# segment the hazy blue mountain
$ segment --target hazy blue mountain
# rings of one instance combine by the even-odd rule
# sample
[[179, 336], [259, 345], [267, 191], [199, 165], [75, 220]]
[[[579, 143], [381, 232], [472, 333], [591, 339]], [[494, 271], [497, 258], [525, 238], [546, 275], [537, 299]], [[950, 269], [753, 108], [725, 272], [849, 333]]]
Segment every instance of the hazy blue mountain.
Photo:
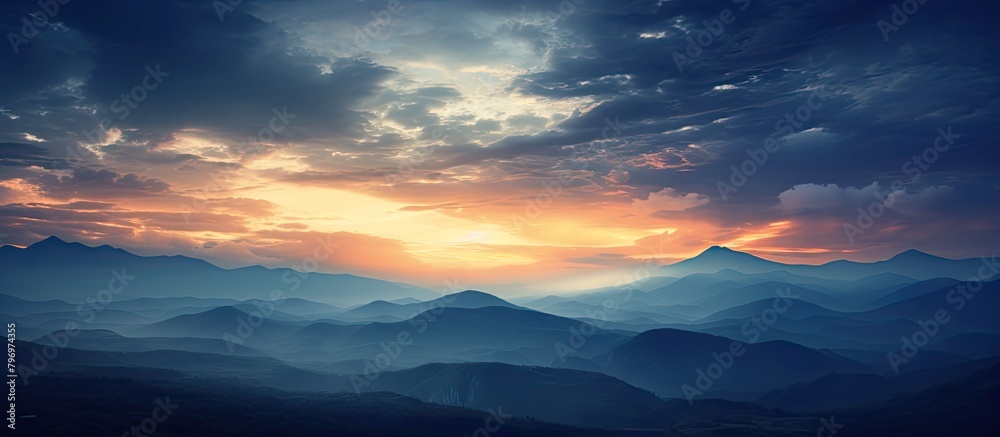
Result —
[[522, 308], [490, 294], [473, 290], [466, 290], [424, 302], [402, 304], [378, 300], [346, 311], [337, 315], [336, 318], [343, 320], [370, 320], [382, 316], [389, 316], [403, 321], [432, 308], [481, 308], [493, 306], [512, 308]]
[[745, 286], [725, 287], [720, 287], [707, 293], [691, 303], [707, 309], [716, 311], [765, 299], [781, 299], [781, 296], [794, 296], [798, 299], [830, 309], [841, 310], [847, 309], [845, 304], [835, 297], [800, 286], [777, 282], [764, 282]]
[[940, 384], [960, 381], [979, 371], [990, 368], [1000, 363], [1000, 358], [967, 362], [955, 365], [930, 369], [923, 369], [899, 375], [832, 373], [811, 381], [800, 383], [781, 389], [775, 390], [758, 399], [756, 403], [764, 406], [802, 412], [813, 412], [838, 408], [855, 407], [880, 401], [887, 401], [900, 394], [918, 392]]
[[[730, 268], [725, 268], [713, 273], [694, 273], [671, 281], [666, 285], [651, 289], [648, 293], [638, 292], [635, 297], [645, 299], [644, 305], [658, 306], [666, 302], [680, 302], [687, 303], [704, 301], [710, 296], [714, 296], [727, 292], [748, 302], [743, 296], [748, 293], [731, 291], [738, 288], [766, 290], [761, 284], [773, 284], [774, 288], [784, 288], [788, 286], [806, 290], [806, 299], [828, 307], [845, 310], [858, 310], [869, 309], [868, 303], [876, 297], [885, 295], [918, 281], [908, 277], [892, 273], [882, 273], [850, 281], [801, 275], [782, 270], [759, 273], [743, 273]], [[723, 299], [708, 302], [712, 310], [718, 310], [739, 303], [726, 301], [724, 293]], [[726, 257], [726, 250], [719, 248], [710, 257]], [[692, 315], [691, 311], [682, 311], [682, 315], [670, 315], [681, 320]], [[599, 295], [585, 295], [589, 302], [608, 296]], [[537, 309], [545, 310], [554, 306], [536, 306]]]
[[42, 301], [28, 300], [5, 294], [0, 294], [0, 305], [2, 305], [2, 312], [14, 316], [22, 316], [50, 312], [55, 312], [76, 311], [77, 304], [73, 304], [60, 300], [48, 300]]
[[350, 309], [338, 314], [338, 319], [345, 320], [360, 320], [369, 319], [382, 316], [389, 316], [401, 320], [412, 314], [408, 308], [407, 304], [402, 304], [394, 303], [383, 300], [376, 300], [369, 303]]
[[147, 317], [162, 320], [179, 315], [203, 312], [216, 307], [239, 305], [242, 301], [235, 299], [180, 297], [150, 298], [152, 297], [123, 300], [114, 300], [104, 306], [108, 309], [126, 311]]
[[582, 426], [614, 427], [645, 420], [663, 403], [651, 393], [629, 385], [622, 381], [603, 374], [576, 370], [518, 366], [498, 363], [464, 363], [460, 364], [430, 364], [411, 369], [383, 373], [364, 391], [388, 391], [414, 397], [426, 402], [484, 410], [503, 405], [505, 412], [519, 417], [530, 415], [544, 421]]
[[[302, 325], [314, 322], [318, 320], [327, 320], [326, 315], [315, 314], [307, 315], [297, 315], [276, 309], [271, 310], [269, 306], [262, 307], [253, 303], [246, 302], [231, 306], [249, 314], [256, 313], [267, 313], [267, 318], [274, 321]], [[283, 304], [276, 307], [283, 309]]]
[[570, 297], [553, 295], [549, 295], [541, 298], [534, 298], [516, 299], [512, 302], [518, 302], [525, 307], [537, 310], [543, 310], [547, 307], [557, 303], [574, 300]]
[[155, 310], [164, 311], [173, 310], [184, 307], [193, 307], [210, 308], [224, 306], [231, 306], [243, 302], [237, 299], [206, 298], [186, 297], [143, 297], [145, 298], [125, 299], [117, 299], [107, 304], [107, 307], [120, 310], [129, 311]]
[[[261, 386], [301, 390], [342, 390], [347, 379], [289, 365], [275, 358], [260, 356], [249, 356], [237, 354], [195, 352], [172, 349], [165, 349], [148, 351], [126, 352], [76, 349], [71, 342], [68, 347], [59, 350], [59, 355], [48, 363], [44, 371], [73, 372], [89, 376], [116, 377], [125, 373], [123, 369], [133, 371], [137, 369], [166, 369], [192, 376], [224, 378]], [[20, 350], [31, 356], [31, 348], [41, 352], [42, 345], [36, 343], [18, 342]], [[134, 373], [140, 378], [142, 373]]]
[[69, 320], [78, 319], [81, 325], [92, 316], [88, 311], [93, 312], [94, 321], [100, 322], [102, 324], [117, 324], [134, 325], [150, 323], [157, 320], [130, 312], [111, 309], [103, 309], [98, 313], [87, 306], [81, 311], [44, 312], [21, 316], [17, 318], [18, 323], [27, 326], [44, 326], [50, 322], [64, 323]]
[[[729, 353], [733, 340], [723, 337], [672, 329], [658, 329], [641, 333], [603, 356], [595, 357], [592, 362], [598, 364], [601, 372], [614, 376], [639, 387], [651, 390], [661, 396], [685, 398], [682, 388], [686, 384], [696, 388], [699, 368], [703, 371], [718, 360], [712, 355]], [[712, 380], [710, 388], [703, 397], [717, 397], [729, 399], [751, 399], [773, 389], [797, 382], [807, 381], [832, 372], [865, 371], [868, 366], [827, 351], [820, 351], [783, 341], [771, 341], [744, 345], [744, 354], [734, 358], [730, 366], [719, 378]], [[577, 360], [567, 362], [567, 367], [580, 368]]]
[[869, 304], [873, 309], [893, 303], [910, 299], [939, 289], [951, 287], [961, 282], [950, 278], [935, 278], [918, 282], [899, 288], [872, 300]]
[[[855, 318], [863, 320], [890, 320], [895, 318], [915, 321], [925, 321], [933, 318], [939, 310], [947, 311], [951, 320], [941, 328], [944, 333], [950, 335], [966, 332], [1000, 333], [1000, 318], [996, 317], [996, 308], [1000, 308], [1000, 282], [987, 282], [982, 284], [981, 290], [971, 294], [971, 299], [963, 297], [954, 286], [948, 286], [905, 300], [889, 304], [876, 309], [855, 315]], [[900, 332], [899, 335], [909, 335], [913, 332]]]
[[881, 273], [851, 281], [848, 282], [851, 288], [858, 289], [882, 289], [896, 287], [900, 287], [918, 282], [918, 280], [910, 277], [895, 273], [890, 273]]
[[225, 332], [237, 336], [241, 318], [245, 321], [247, 326], [252, 328], [252, 333], [247, 340], [249, 344], [258, 343], [268, 340], [275, 340], [280, 337], [290, 334], [301, 328], [294, 325], [284, 324], [264, 317], [256, 327], [250, 326], [250, 314], [234, 307], [227, 307], [216, 308], [200, 313], [182, 315], [158, 322], [138, 327], [125, 333], [130, 336], [137, 337], [190, 337], [199, 338], [222, 339]]
[[926, 349], [933, 351], [939, 351], [961, 355], [971, 358], [976, 359], [1000, 356], [1000, 334], [978, 333], [964, 333], [947, 337], [931, 343]]
[[711, 311], [699, 305], [687, 304], [655, 305], [651, 305], [633, 301], [619, 303], [619, 307], [633, 311], [650, 312], [681, 320], [690, 321], [709, 315]]
[[491, 294], [474, 290], [467, 290], [460, 292], [448, 295], [422, 303], [409, 305], [415, 305], [414, 308], [419, 308], [423, 307], [430, 308], [436, 307], [461, 308], [469, 309], [489, 307], [495, 306], [511, 308], [526, 309], [506, 301]]
[[697, 273], [715, 273], [725, 269], [731, 269], [741, 273], [754, 274], [784, 271], [797, 275], [839, 280], [858, 280], [888, 273], [921, 280], [943, 277], [965, 280], [976, 275], [983, 261], [977, 258], [957, 260], [953, 260], [932, 255], [916, 250], [908, 250], [886, 260], [872, 263], [864, 263], [841, 260], [819, 265], [785, 264], [763, 259], [753, 255], [717, 246], [713, 246], [693, 258], [662, 267], [657, 271], [657, 275], [672, 277], [682, 277]]
[[422, 301], [418, 299], [412, 298], [407, 297], [407, 298], [396, 299], [391, 301], [391, 303], [402, 304], [406, 304], [421, 303]]
[[[664, 431], [679, 427], [697, 429], [698, 424], [684, 422], [690, 420], [715, 423], [746, 432], [762, 426], [782, 425], [786, 430], [801, 432], [805, 429], [793, 416], [774, 412], [749, 404], [708, 400], [696, 402], [693, 406], [659, 399], [651, 393], [604, 374], [568, 369], [516, 366], [491, 363], [433, 364], [405, 370], [381, 372], [370, 379], [363, 375], [333, 375], [293, 367], [274, 359], [176, 351], [120, 353], [63, 349], [50, 369], [58, 374], [102, 378], [107, 385], [122, 381], [198, 381], [197, 385], [235, 382], [291, 390], [361, 393], [392, 392], [431, 403], [472, 408], [482, 411], [499, 410], [512, 417], [530, 417], [534, 420], [548, 420], [585, 427], [641, 428]], [[42, 345], [19, 342], [18, 347], [23, 351], [38, 350]], [[218, 403], [219, 392], [209, 398]], [[170, 395], [180, 397], [175, 389]], [[126, 375], [131, 379], [121, 379], [119, 375]]]
[[[18, 409], [45, 417], [52, 414], [53, 420], [25, 421], [25, 430], [33, 435], [106, 435], [120, 428], [107, 423], [133, 423], [138, 400], [166, 392], [185, 414], [177, 414], [157, 427], [166, 435], [279, 435], [283, 434], [357, 436], [491, 435], [503, 436], [598, 436], [703, 435], [706, 426], [728, 430], [733, 436], [802, 435], [813, 426], [815, 419], [772, 411], [750, 404], [707, 399], [693, 404], [659, 400], [647, 393], [604, 375], [563, 369], [521, 368], [491, 364], [429, 366], [406, 374], [383, 373], [378, 380], [397, 379], [401, 389], [412, 387], [417, 396], [450, 391], [416, 386], [412, 379], [426, 377], [454, 390], [471, 385], [463, 379], [472, 376], [472, 389], [504, 404], [491, 405], [479, 410], [422, 402], [415, 397], [384, 391], [365, 393], [307, 390], [286, 391], [243, 384], [226, 377], [217, 377], [219, 372], [203, 354], [180, 353], [172, 358], [186, 358], [195, 363], [180, 371], [148, 367], [80, 366], [77, 371], [46, 374], [32, 378], [33, 390], [24, 395]], [[260, 371], [269, 360], [219, 356], [214, 365], [228, 361], [238, 375], [271, 375], [274, 371]], [[605, 423], [613, 429], [574, 428], [543, 422], [538, 414], [514, 414], [518, 411], [537, 409], [545, 416], [585, 424]], [[81, 431], [81, 425], [97, 411], [107, 418]], [[341, 384], [349, 382], [346, 376], [327, 376], [328, 380]], [[69, 359], [77, 359], [82, 354], [99, 355], [92, 352], [70, 351]], [[486, 433], [486, 425], [496, 432]]]
[[978, 258], [955, 260], [939, 257], [917, 250], [907, 250], [887, 260], [870, 263], [860, 263], [848, 261], [836, 261], [813, 267], [807, 266], [794, 267], [789, 271], [806, 273], [811, 271], [813, 276], [836, 275], [846, 279], [858, 279], [886, 273], [892, 273], [919, 280], [925, 280], [943, 277], [965, 280], [975, 276], [982, 265], [982, 260]]
[[288, 297], [296, 297], [339, 306], [367, 303], [376, 299], [397, 299], [410, 297], [428, 300], [439, 296], [434, 293], [417, 287], [344, 274], [311, 273], [304, 277], [290, 269], [272, 269], [256, 266], [228, 270], [217, 267], [205, 261], [181, 256], [162, 256], [142, 257], [107, 245], [91, 247], [78, 243], [68, 243], [55, 237], [50, 237], [23, 249], [12, 246], [0, 246], [0, 265], [4, 265], [7, 273], [3, 279], [7, 294], [24, 299], [60, 299], [72, 302], [80, 302], [106, 288], [117, 270], [129, 282], [115, 298], [124, 300], [139, 297], [199, 297], [245, 299], [270, 299], [271, 290], [280, 289]]
[[698, 273], [715, 273], [727, 269], [743, 273], [765, 273], [786, 270], [786, 265], [757, 257], [753, 255], [718, 246], [712, 246], [695, 257], [662, 267], [657, 271], [658, 275], [673, 277], [683, 277]]
[[274, 304], [276, 309], [289, 314], [307, 317], [314, 317], [321, 316], [326, 317], [335, 315], [343, 312], [344, 308], [332, 305], [299, 298], [287, 298], [276, 304], [268, 299], [253, 299], [245, 301], [244, 303], [257, 306], [270, 304]]
[[[157, 434], [166, 436], [233, 435], [248, 437], [269, 437], [279, 435], [357, 437], [420, 437], [429, 435], [427, 429], [437, 435], [472, 436], [485, 427], [488, 412], [425, 403], [411, 397], [385, 392], [356, 394], [339, 392], [289, 391], [249, 386], [226, 379], [196, 378], [162, 378], [151, 380], [112, 378], [92, 378], [60, 374], [37, 377], [31, 385], [37, 389], [27, 391], [20, 397], [19, 410], [46, 420], [24, 419], [18, 422], [18, 430], [27, 435], [62, 436], [97, 436], [120, 435], [144, 415], [137, 415], [137, 409], [149, 410], [155, 406], [154, 399], [166, 392], [179, 407], [178, 412], [157, 426]], [[504, 422], [494, 435], [500, 437], [541, 436], [564, 437], [649, 436], [650, 432], [577, 428], [518, 417], [504, 417]]]
[[686, 330], [730, 338], [751, 340], [756, 337], [758, 342], [769, 341], [786, 341], [817, 349], [838, 348], [856, 348], [887, 347], [895, 343], [885, 342], [873, 346], [869, 339], [846, 338], [842, 336], [830, 337], [821, 332], [824, 328], [818, 326], [808, 317], [804, 319], [781, 319], [774, 325], [768, 327], [766, 331], [761, 330], [753, 326], [750, 318], [728, 319], [692, 325], [669, 325], [665, 327]]
[[[502, 361], [514, 364], [548, 364], [557, 358], [556, 343], [569, 344], [572, 330], [578, 330], [584, 325], [580, 321], [529, 310], [503, 307], [479, 308], [442, 308], [425, 312], [404, 322], [342, 326], [329, 323], [316, 323], [302, 328], [282, 341], [279, 352], [286, 353], [303, 350], [324, 351], [325, 356], [314, 355], [312, 359], [323, 359], [330, 362], [358, 359], [372, 359], [385, 351], [381, 344], [396, 342], [400, 335], [405, 333], [407, 341], [411, 342], [394, 362], [398, 365], [409, 366], [444, 361]], [[593, 333], [576, 353], [586, 356], [602, 352], [629, 338], [632, 334], [594, 328]]]
[[[912, 435], [929, 436], [955, 435], [993, 437], [1000, 427], [1000, 416], [994, 413], [993, 405], [1000, 396], [1000, 365], [996, 365], [967, 376], [960, 381], [945, 383], [914, 393], [903, 394], [883, 402], [877, 402], [860, 407], [824, 412], [821, 417], [834, 416], [838, 422], [845, 426], [842, 430], [845, 435], [860, 436]], [[847, 426], [851, 427], [848, 435]]]
[[649, 294], [662, 302], [677, 303], [689, 303], [726, 289], [739, 287], [767, 281], [763, 279], [757, 279], [728, 267], [712, 273], [694, 273], [683, 277], [665, 286], [650, 290]]
[[613, 311], [606, 308], [602, 305], [589, 304], [573, 300], [551, 304], [544, 308], [544, 312], [570, 318], [583, 319], [595, 317], [601, 317], [600, 314], [609, 321], [623, 321], [641, 318], [649, 320], [655, 324], [674, 323], [691, 320], [691, 316], [684, 316], [675, 311], [665, 310], [663, 306], [657, 307], [643, 306], [643, 308], [655, 311], [640, 311], [618, 307]]
[[[659, 278], [644, 290], [608, 290], [525, 301], [531, 310], [485, 292], [469, 290], [443, 297], [403, 285], [344, 275], [311, 275], [299, 285], [307, 292], [276, 303], [251, 290], [283, 288], [281, 269], [250, 268], [227, 270], [185, 257], [140, 257], [108, 246], [92, 247], [49, 239], [26, 248], [0, 248], [0, 261], [11, 261], [11, 294], [0, 295], [0, 316], [18, 322], [19, 339], [36, 338], [36, 343], [18, 343], [21, 356], [31, 357], [31, 349], [56, 346], [68, 321], [83, 328], [45, 369], [89, 377], [166, 381], [193, 378], [225, 379], [253, 386], [290, 390], [351, 391], [390, 391], [428, 402], [482, 410], [503, 404], [509, 413], [544, 421], [579, 426], [639, 429], [670, 433], [752, 435], [801, 434], [814, 427], [814, 419], [770, 411], [766, 407], [793, 409], [800, 413], [841, 408], [844, 414], [863, 414], [858, 408], [897, 411], [895, 402], [911, 393], [931, 392], [935, 383], [955, 383], [1000, 361], [1000, 282], [988, 282], [970, 298], [957, 293], [958, 281], [947, 277], [972, 265], [968, 260], [949, 260], [911, 250], [879, 263], [834, 262], [819, 266], [784, 265], [723, 248], [714, 248], [672, 267], [700, 272]], [[897, 374], [892, 371], [885, 357], [942, 309], [953, 318]], [[129, 284], [86, 323], [77, 303], [94, 296], [124, 269]], [[797, 297], [765, 332], [748, 323], [774, 307], [779, 289]], [[54, 259], [67, 271], [44, 279], [40, 288], [29, 288], [24, 277]], [[744, 353], [729, 360], [733, 339], [743, 340]], [[696, 405], [687, 405], [685, 387], [695, 392]], [[924, 279], [907, 265], [916, 265], [932, 279]], [[603, 306], [610, 298], [619, 309], [611, 313]], [[727, 403], [715, 398], [761, 404]]]
[[[874, 373], [885, 375], [896, 373], [887, 358], [887, 351], [895, 349], [898, 353], [900, 344], [896, 343], [880, 349], [871, 348], [861, 349], [852, 349], [836, 348], [830, 349], [837, 354], [869, 365], [871, 369], [868, 373]], [[966, 356], [924, 348], [919, 352], [918, 359], [912, 360], [899, 368], [899, 375], [915, 371], [961, 365], [971, 360]]]
[[619, 289], [612, 289], [612, 290], [600, 292], [575, 295], [572, 300], [595, 305], [602, 305], [609, 301], [615, 302], [619, 305], [623, 306], [627, 304], [644, 306], [653, 305], [668, 305], [672, 302], [666, 302], [662, 299], [652, 294], [648, 291], [644, 291], [639, 289], [629, 289], [625, 290]]
[[[699, 319], [694, 322], [700, 324], [717, 321], [735, 319], [745, 321], [755, 316], [759, 317], [766, 310], [774, 310], [775, 298], [767, 298], [722, 310], [705, 317]], [[843, 317], [845, 314], [799, 299], [791, 299], [788, 304], [781, 300], [780, 307], [787, 308], [784, 313], [780, 314], [781, 318], [796, 319], [802, 319], [812, 316]]]
[[630, 283], [583, 290], [577, 292], [569, 293], [566, 296], [585, 301], [588, 296], [601, 295], [620, 293], [627, 290], [638, 291], [647, 291], [666, 286], [678, 280], [680, 276], [674, 277], [656, 275], [654, 276], [646, 277]]
[[[169, 350], [221, 354], [230, 354], [229, 348], [223, 339], [194, 338], [188, 337], [152, 337], [134, 338], [122, 336], [112, 331], [104, 330], [81, 330], [73, 336], [66, 335], [66, 331], [57, 331], [34, 339], [34, 343], [58, 345], [55, 339], [62, 338], [70, 338], [68, 347], [76, 349], [86, 350], [116, 352], [143, 352], [163, 350]], [[257, 357], [268, 356], [261, 351], [238, 344], [233, 344], [231, 353], [235, 355]]]

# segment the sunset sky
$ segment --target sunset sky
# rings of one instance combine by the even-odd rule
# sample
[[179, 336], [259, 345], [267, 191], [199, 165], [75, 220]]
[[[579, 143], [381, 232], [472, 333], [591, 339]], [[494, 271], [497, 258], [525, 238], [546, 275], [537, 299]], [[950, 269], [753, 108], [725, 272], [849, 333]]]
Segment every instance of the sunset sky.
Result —
[[[340, 244], [320, 268], [435, 287], [454, 277], [471, 287], [522, 292], [599, 286], [651, 258], [670, 263], [718, 244], [783, 262], [819, 263], [835, 259], [878, 260], [910, 248], [954, 258], [992, 254], [1000, 241], [1000, 150], [1000, 90], [993, 14], [970, 13], [968, 1], [927, 1], [894, 31], [876, 24], [894, 14], [890, 1], [619, 1], [308, 1], [175, 1], [71, 1], [50, 17], [32, 0], [5, 3], [0, 28], [7, 37], [0, 52], [0, 229], [4, 243], [24, 246], [51, 235], [92, 245], [109, 244], [143, 255], [184, 254], [224, 266], [299, 266], [323, 240]], [[851, 242], [844, 227], [873, 205], [886, 211]], [[31, 14], [49, 21], [33, 35], [21, 19]], [[753, 170], [743, 183], [732, 171], [741, 167]]]

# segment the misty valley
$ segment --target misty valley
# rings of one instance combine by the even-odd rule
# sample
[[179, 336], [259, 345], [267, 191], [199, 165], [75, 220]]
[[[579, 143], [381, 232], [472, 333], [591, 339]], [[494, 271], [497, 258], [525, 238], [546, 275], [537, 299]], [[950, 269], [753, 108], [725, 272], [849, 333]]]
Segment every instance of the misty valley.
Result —
[[0, 246], [5, 273], [0, 316], [10, 324], [8, 373], [16, 376], [17, 430], [32, 435], [311, 435], [655, 435], [678, 436], [866, 435], [950, 435], [960, 422], [963, 435], [992, 435], [1000, 423], [988, 410], [1000, 393], [1000, 286], [995, 280], [1000, 267], [995, 258], [951, 260], [912, 250], [875, 264], [840, 261], [819, 265], [782, 264], [722, 247], [711, 247], [692, 259], [654, 268], [640, 279], [621, 286], [506, 300], [481, 290], [434, 290], [361, 277], [253, 267], [226, 270], [200, 260], [178, 256], [141, 257], [109, 246], [92, 247], [52, 237], [26, 247]]

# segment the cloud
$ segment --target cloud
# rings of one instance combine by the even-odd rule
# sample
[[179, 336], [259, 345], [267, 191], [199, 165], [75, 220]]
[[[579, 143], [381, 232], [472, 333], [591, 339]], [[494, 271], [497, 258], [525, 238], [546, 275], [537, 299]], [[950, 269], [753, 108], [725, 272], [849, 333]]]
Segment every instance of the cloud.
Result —
[[645, 200], [633, 200], [632, 205], [633, 209], [640, 211], [654, 212], [661, 211], [683, 211], [703, 205], [709, 203], [709, 196], [696, 193], [681, 193], [672, 188], [665, 188], [657, 192], [650, 193]]
[[863, 188], [847, 187], [842, 188], [834, 184], [801, 184], [779, 194], [778, 198], [781, 209], [787, 212], [826, 211], [841, 212], [845, 210], [852, 211], [859, 207], [866, 208], [872, 204], [877, 203], [907, 215], [918, 215], [923, 210], [934, 207], [936, 203], [947, 198], [954, 190], [952, 186], [943, 185], [893, 191], [888, 187], [881, 187], [877, 181]]
[[778, 199], [782, 209], [788, 211], [829, 210], [850, 209], [856, 206], [877, 201], [875, 193], [879, 192], [879, 186], [876, 182], [863, 188], [847, 187], [842, 188], [835, 184], [802, 184], [794, 186], [778, 195]]

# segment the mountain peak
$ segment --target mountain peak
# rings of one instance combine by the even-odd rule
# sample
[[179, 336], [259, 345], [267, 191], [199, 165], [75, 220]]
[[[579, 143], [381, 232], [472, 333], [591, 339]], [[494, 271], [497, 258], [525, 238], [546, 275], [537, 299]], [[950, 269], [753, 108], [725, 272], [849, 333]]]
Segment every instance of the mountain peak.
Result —
[[60, 246], [70, 244], [68, 241], [63, 240], [56, 236], [52, 235], [42, 240], [40, 240], [28, 246], [31, 247], [45, 247]]
[[749, 255], [749, 254], [731, 249], [727, 247], [721, 246], [711, 246], [699, 254], [694, 258], [705, 257], [732, 256], [733, 255]]
[[445, 296], [462, 297], [479, 297], [492, 298], [499, 299], [499, 298], [489, 293], [484, 292], [476, 290], [465, 290], [459, 292], [453, 293]]
[[55, 254], [72, 255], [78, 255], [82, 253], [93, 254], [101, 254], [105, 255], [115, 253], [113, 254], [137, 256], [124, 250], [105, 244], [98, 246], [92, 246], [79, 242], [70, 242], [53, 235], [29, 245], [26, 249], [31, 253], [38, 255], [51, 255]]
[[722, 246], [714, 245], [705, 250], [703, 253], [717, 252], [724, 253], [728, 253], [735, 252], [735, 251], [727, 247]]
[[474, 290], [467, 290], [443, 296], [434, 300], [448, 307], [463, 308], [478, 308], [494, 306], [500, 306], [512, 308], [520, 308], [497, 296], [485, 292]]
[[939, 257], [916, 249], [909, 249], [894, 256], [889, 260], [898, 259], [942, 259]]
[[[232, 317], [247, 316], [248, 314], [242, 310], [234, 306], [221, 306], [204, 311], [195, 313], [187, 314], [189, 316], [196, 316], [200, 317], [207, 316]], [[183, 315], [177, 317], [183, 317]]]
[[724, 269], [730, 269], [743, 274], [749, 274], [771, 272], [784, 269], [784, 265], [755, 256], [755, 255], [721, 246], [711, 246], [696, 256], [664, 267], [660, 271], [663, 275], [678, 277], [698, 273], [715, 274]]
[[39, 254], [61, 253], [67, 251], [79, 251], [93, 248], [78, 242], [70, 242], [53, 235], [29, 245], [24, 249]]

